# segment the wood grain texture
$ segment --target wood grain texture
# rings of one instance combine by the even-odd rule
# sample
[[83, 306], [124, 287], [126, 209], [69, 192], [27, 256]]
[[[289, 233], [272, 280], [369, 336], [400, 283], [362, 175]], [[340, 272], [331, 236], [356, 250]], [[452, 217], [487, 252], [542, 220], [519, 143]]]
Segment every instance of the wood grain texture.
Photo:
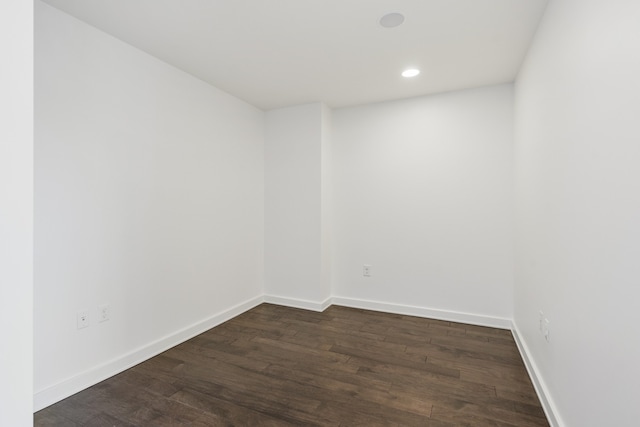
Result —
[[503, 330], [429, 319], [333, 306], [320, 313], [267, 304], [263, 304], [231, 320], [128, 370], [36, 413], [33, 421], [36, 426], [295, 426], [307, 425], [328, 426], [549, 426], [510, 332]]

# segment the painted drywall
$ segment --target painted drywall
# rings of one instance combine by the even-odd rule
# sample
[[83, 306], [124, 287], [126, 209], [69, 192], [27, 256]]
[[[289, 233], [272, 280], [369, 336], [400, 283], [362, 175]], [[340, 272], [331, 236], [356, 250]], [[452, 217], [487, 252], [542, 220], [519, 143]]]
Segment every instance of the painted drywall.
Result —
[[0, 425], [21, 427], [32, 425], [33, 360], [32, 356], [33, 322], [33, 104], [33, 3], [19, 0], [8, 0], [0, 3], [0, 51], [3, 57], [3, 64], [0, 70], [0, 159], [0, 321], [2, 327], [2, 346], [0, 356]]
[[[35, 393], [42, 395], [96, 369], [223, 313], [262, 296], [264, 260], [263, 185], [263, 112], [105, 34], [41, 2], [36, 2], [35, 53]], [[75, 313], [82, 309], [89, 310], [90, 327], [77, 330]], [[98, 305], [110, 304], [110, 321], [98, 322]]]
[[306, 307], [319, 309], [330, 296], [329, 267], [322, 255], [328, 253], [329, 238], [323, 221], [327, 216], [327, 211], [323, 207], [323, 200], [329, 197], [327, 177], [322, 175], [327, 172], [327, 165], [323, 166], [323, 159], [327, 153], [330, 136], [325, 134], [329, 126], [329, 110], [321, 102], [267, 111], [266, 115], [265, 140], [265, 294], [271, 297], [282, 298], [273, 300], [277, 302], [288, 300], [292, 303]]
[[[342, 298], [374, 301], [401, 306], [409, 306], [502, 319], [511, 317], [513, 276], [512, 257], [512, 85], [495, 87], [333, 110], [333, 225], [334, 229], [333, 278], [334, 295]], [[363, 277], [363, 264], [372, 265], [371, 277]]]
[[[625, 0], [553, 0], [549, 5], [517, 81], [515, 99], [517, 226], [515, 306], [515, 324], [558, 417], [558, 426], [630, 426], [638, 424], [637, 401], [640, 394], [640, 341], [636, 327], [640, 322], [640, 261], [640, 79], [640, 2]], [[549, 319], [550, 341], [546, 342], [538, 328], [539, 310]]]
[[323, 294], [328, 296], [333, 294], [332, 283], [332, 269], [333, 237], [332, 214], [333, 205], [332, 202], [333, 197], [332, 180], [332, 110], [323, 104], [321, 111], [321, 180], [321, 213], [321, 277], [320, 281]]

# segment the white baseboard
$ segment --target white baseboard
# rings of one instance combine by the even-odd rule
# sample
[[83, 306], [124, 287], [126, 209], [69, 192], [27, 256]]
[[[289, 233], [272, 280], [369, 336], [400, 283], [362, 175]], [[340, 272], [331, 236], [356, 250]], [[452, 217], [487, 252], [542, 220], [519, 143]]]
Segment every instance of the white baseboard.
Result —
[[510, 319], [483, 315], [443, 310], [421, 307], [387, 303], [365, 300], [355, 299], [340, 297], [332, 297], [332, 304], [341, 306], [371, 310], [396, 314], [408, 315], [427, 318], [491, 327], [503, 329], [511, 329], [512, 323]]
[[263, 295], [251, 299], [222, 312], [141, 347], [110, 361], [36, 392], [34, 396], [34, 411], [40, 410], [136, 365], [181, 343], [243, 313], [264, 302]]
[[566, 425], [560, 417], [556, 406], [551, 398], [546, 385], [533, 358], [531, 357], [529, 349], [522, 337], [516, 324], [513, 321], [511, 328], [515, 341], [538, 396], [551, 427], [563, 427]]
[[332, 304], [332, 298], [330, 297], [323, 301], [317, 302], [306, 300], [294, 298], [290, 298], [271, 295], [264, 295], [264, 302], [279, 305], [295, 308], [305, 309], [313, 311], [322, 312]]

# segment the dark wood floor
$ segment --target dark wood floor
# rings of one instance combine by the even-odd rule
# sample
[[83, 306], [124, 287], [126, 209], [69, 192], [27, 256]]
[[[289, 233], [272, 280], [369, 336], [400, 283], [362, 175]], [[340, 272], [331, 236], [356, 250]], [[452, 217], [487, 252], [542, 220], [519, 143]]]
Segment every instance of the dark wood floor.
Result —
[[35, 426], [167, 426], [172, 425], [209, 426], [227, 425], [250, 426], [316, 425], [329, 426], [369, 426], [386, 425], [419, 426], [548, 426], [510, 331], [333, 306], [321, 313], [264, 304], [122, 373], [36, 413], [34, 419]]

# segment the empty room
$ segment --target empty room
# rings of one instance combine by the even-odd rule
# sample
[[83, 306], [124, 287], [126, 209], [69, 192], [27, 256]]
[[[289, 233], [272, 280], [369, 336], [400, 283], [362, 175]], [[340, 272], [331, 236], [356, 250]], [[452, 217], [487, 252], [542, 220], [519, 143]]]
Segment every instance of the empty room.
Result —
[[8, 0], [0, 9], [5, 65], [1, 71], [3, 118], [0, 155], [0, 220], [3, 347], [0, 353], [0, 425], [118, 426], [207, 425], [636, 426], [640, 390], [640, 309], [640, 2], [633, 0], [186, 0]]

